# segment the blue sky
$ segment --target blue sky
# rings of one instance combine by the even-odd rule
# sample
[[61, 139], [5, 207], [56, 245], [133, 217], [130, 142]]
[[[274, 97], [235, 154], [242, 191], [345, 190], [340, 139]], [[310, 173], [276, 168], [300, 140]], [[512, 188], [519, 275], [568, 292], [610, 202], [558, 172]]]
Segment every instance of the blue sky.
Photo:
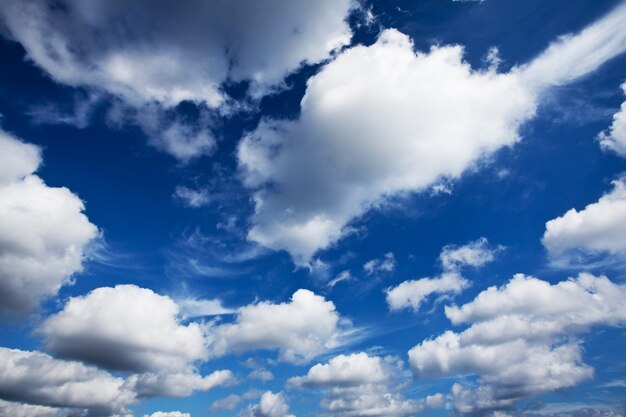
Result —
[[8, 0], [0, 3], [0, 415], [25, 417], [110, 416], [160, 417], [413, 416], [623, 416], [626, 408], [626, 116], [626, 6], [623, 1], [541, 0], [305, 1], [146, 1]]

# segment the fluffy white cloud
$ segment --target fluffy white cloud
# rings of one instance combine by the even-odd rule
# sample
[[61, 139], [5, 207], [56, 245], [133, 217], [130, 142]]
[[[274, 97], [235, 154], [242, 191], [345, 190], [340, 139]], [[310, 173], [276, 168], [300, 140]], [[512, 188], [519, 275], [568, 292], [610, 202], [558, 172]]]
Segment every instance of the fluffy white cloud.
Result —
[[36, 405], [27, 404], [16, 402], [12, 402], [0, 400], [0, 415], [4, 416], [19, 417], [69, 417], [72, 412], [70, 409], [64, 408], [59, 408]]
[[[611, 150], [621, 156], [626, 157], [626, 101], [621, 105], [621, 109], [614, 115], [613, 122], [609, 129], [599, 134], [598, 137], [601, 147], [606, 150]], [[625, 94], [626, 92], [626, 82], [621, 87]]]
[[[0, 398], [39, 406], [58, 407], [89, 410], [93, 415], [107, 415], [118, 412], [124, 412], [127, 406], [135, 400], [135, 394], [125, 386], [125, 381], [96, 368], [84, 365], [78, 362], [71, 362], [54, 359], [43, 353], [0, 348], [0, 369], [2, 369], [2, 378], [0, 378]], [[27, 412], [32, 412], [32, 415], [46, 415], [44, 411], [51, 411], [39, 408], [34, 409], [27, 407]]]
[[144, 415], [144, 417], [190, 417], [192, 416], [188, 413], [184, 413], [179, 411], [175, 411], [167, 412], [158, 411], [149, 415]]
[[182, 324], [179, 317], [180, 307], [169, 297], [157, 294], [150, 290], [131, 285], [119, 285], [113, 288], [107, 287], [97, 288], [84, 296], [72, 297], [60, 312], [46, 319], [37, 330], [45, 337], [45, 345], [47, 349], [62, 357], [77, 359], [116, 370], [123, 370], [135, 372], [164, 371], [176, 372], [186, 369], [192, 362], [208, 358], [208, 352], [201, 326], [196, 323]]
[[[29, 58], [57, 82], [72, 86], [84, 86], [96, 91], [104, 91], [121, 98], [127, 104], [140, 110], [135, 120], [152, 138], [153, 143], [183, 161], [212, 151], [216, 143], [206, 125], [199, 129], [178, 119], [165, 123], [162, 109], [172, 108], [184, 100], [205, 104], [214, 109], [227, 100], [220, 87], [227, 81], [251, 81], [251, 94], [258, 96], [279, 87], [284, 77], [304, 63], [318, 63], [328, 58], [333, 50], [349, 43], [352, 34], [346, 20], [353, 6], [352, 0], [293, 1], [289, 0], [271, 1], [239, 0], [224, 2], [191, 1], [173, 11], [167, 2], [140, 1], [136, 2], [97, 0], [86, 2], [78, 0], [39, 0], [26, 3], [18, 0], [11, 0], [0, 3], [0, 17], [8, 35], [24, 47]], [[147, 122], [143, 113], [156, 109], [160, 120]]]
[[259, 404], [250, 406], [243, 412], [238, 415], [242, 417], [293, 417], [295, 416], [289, 413], [289, 407], [282, 393], [274, 393], [270, 391], [266, 391], [261, 396]]
[[428, 298], [431, 294], [460, 294], [463, 290], [469, 286], [469, 282], [459, 274], [455, 272], [447, 272], [435, 278], [423, 278], [416, 280], [405, 281], [395, 287], [386, 290], [386, 301], [391, 311], [409, 308], [416, 312], [420, 309], [422, 302]]
[[480, 267], [494, 260], [497, 252], [503, 249], [501, 246], [494, 248], [490, 247], [488, 240], [484, 237], [477, 240], [461, 246], [449, 245], [443, 248], [439, 258], [443, 268], [447, 271], [457, 270], [465, 266]]
[[238, 158], [246, 186], [254, 190], [255, 212], [247, 238], [272, 249], [289, 251], [297, 265], [306, 265], [317, 251], [329, 247], [352, 230], [350, 222], [384, 202], [387, 196], [426, 190], [443, 179], [456, 179], [470, 167], [504, 147], [519, 142], [519, 127], [535, 115], [538, 99], [549, 87], [570, 82], [593, 71], [600, 65], [626, 48], [626, 31], [623, 24], [626, 6], [622, 5], [607, 17], [575, 36], [561, 39], [530, 64], [507, 73], [497, 73], [495, 67], [474, 70], [464, 61], [462, 46], [437, 46], [426, 52], [415, 52], [408, 37], [392, 29], [383, 31], [376, 43], [370, 46], [357, 46], [346, 50], [308, 81], [306, 93], [301, 102], [301, 116], [295, 120], [264, 120], [242, 140], [238, 149]]
[[233, 323], [229, 323], [214, 325], [207, 330], [212, 355], [221, 356], [233, 352], [237, 353], [259, 349], [278, 349], [280, 353], [279, 358], [284, 361], [297, 362], [308, 360], [340, 344], [343, 332], [341, 319], [333, 303], [308, 290], [300, 289], [294, 293], [289, 302], [274, 304], [267, 302], [253, 304], [240, 308]]
[[391, 272], [395, 269], [396, 263], [394, 253], [390, 252], [386, 253], [382, 259], [373, 259], [366, 262], [363, 266], [364, 271], [369, 275], [377, 273], [386, 272]]
[[433, 339], [425, 340], [409, 351], [409, 361], [415, 377], [435, 377], [453, 374], [474, 374], [479, 376], [480, 387], [472, 389], [456, 386], [453, 390], [455, 407], [461, 412], [508, 407], [520, 398], [572, 386], [593, 376], [593, 369], [583, 362], [581, 342], [576, 339], [577, 335], [596, 325], [620, 326], [626, 323], [626, 286], [613, 283], [605, 277], [581, 274], [576, 278], [554, 284], [519, 274], [501, 288], [492, 287], [482, 292], [471, 302], [460, 307], [446, 307], [446, 315], [454, 324], [469, 323], [470, 327], [459, 333], [448, 331]]
[[132, 375], [128, 378], [128, 385], [141, 397], [167, 396], [180, 397], [185, 397], [190, 395], [195, 391], [208, 391], [216, 387], [227, 386], [236, 383], [236, 378], [230, 370], [223, 370], [215, 371], [205, 376], [198, 375], [194, 369], [187, 369], [183, 372], [178, 373], [162, 372], [155, 373], [149, 372]]
[[35, 307], [42, 300], [56, 294], [61, 286], [71, 283], [71, 275], [81, 271], [85, 247], [99, 232], [83, 213], [84, 204], [78, 197], [66, 188], [56, 188], [47, 186], [42, 179], [33, 174], [41, 162], [40, 150], [36, 146], [25, 143], [0, 130], [0, 314], [11, 312], [25, 312]]
[[325, 390], [320, 405], [327, 415], [345, 416], [384, 416], [397, 417], [411, 415], [443, 405], [443, 395], [437, 394], [426, 398], [420, 401], [405, 399], [400, 392], [404, 365], [399, 359], [390, 356], [383, 358], [361, 352], [348, 355], [339, 355], [330, 359], [327, 364], [318, 364], [312, 367], [305, 376], [291, 378], [288, 382], [288, 386], [294, 387]]
[[580, 250], [591, 253], [606, 252], [613, 254], [624, 254], [626, 250], [626, 177], [613, 181], [613, 190], [603, 196], [595, 203], [590, 204], [581, 210], [571, 209], [562, 216], [547, 222], [546, 229], [542, 241], [544, 245], [548, 250], [551, 256], [556, 257], [570, 251]]
[[439, 277], [405, 281], [395, 287], [386, 289], [386, 301], [391, 311], [410, 307], [413, 311], [418, 312], [423, 301], [433, 294], [439, 294], [442, 298], [459, 294], [471, 284], [458, 271], [465, 266], [480, 267], [492, 261], [497, 253], [503, 247], [492, 248], [486, 238], [481, 238], [462, 246], [448, 245], [442, 249], [439, 260], [444, 271]]
[[382, 358], [378, 357], [371, 357], [367, 354], [363, 352], [349, 355], [339, 355], [333, 358], [326, 364], [318, 364], [310, 368], [306, 376], [292, 378], [288, 381], [289, 385], [298, 387], [315, 388], [337, 386], [342, 386], [361, 385], [367, 383], [377, 383], [386, 381], [389, 377], [388, 370], [388, 364], [384, 363]]

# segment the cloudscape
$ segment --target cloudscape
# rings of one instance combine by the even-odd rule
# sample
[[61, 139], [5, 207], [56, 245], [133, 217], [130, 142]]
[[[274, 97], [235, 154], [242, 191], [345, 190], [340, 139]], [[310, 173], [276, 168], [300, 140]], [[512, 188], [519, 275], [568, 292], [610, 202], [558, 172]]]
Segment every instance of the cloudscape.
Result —
[[0, 417], [625, 417], [626, 405], [626, 0], [1, 0], [0, 13]]

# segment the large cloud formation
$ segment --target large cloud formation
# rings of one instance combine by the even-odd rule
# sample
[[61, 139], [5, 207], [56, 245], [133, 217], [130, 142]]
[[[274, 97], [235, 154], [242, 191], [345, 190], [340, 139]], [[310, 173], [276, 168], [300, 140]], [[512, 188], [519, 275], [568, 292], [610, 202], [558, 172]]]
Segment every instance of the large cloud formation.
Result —
[[201, 325], [193, 322], [186, 325], [181, 323], [180, 308], [171, 298], [157, 294], [150, 290], [131, 285], [119, 285], [113, 288], [98, 288], [84, 296], [74, 297], [69, 300], [62, 311], [46, 319], [37, 330], [44, 336], [46, 348], [60, 357], [83, 361], [109, 369], [131, 373], [129, 383], [138, 394], [145, 397], [159, 395], [186, 396], [197, 390], [206, 391], [218, 386], [226, 385], [233, 382], [235, 376], [228, 370], [217, 371], [205, 376], [198, 375], [194, 363], [207, 359], [209, 355], [208, 347]]
[[482, 292], [471, 302], [460, 307], [446, 307], [446, 316], [455, 324], [468, 323], [469, 327], [461, 332], [447, 331], [436, 338], [423, 341], [409, 351], [409, 362], [416, 378], [437, 377], [456, 374], [473, 374], [479, 376], [479, 387], [473, 388], [455, 384], [452, 394], [457, 412], [471, 412], [510, 407], [518, 400], [530, 396], [573, 386], [593, 376], [593, 369], [583, 362], [582, 342], [576, 336], [597, 325], [620, 326], [626, 323], [626, 286], [615, 284], [605, 277], [582, 273], [576, 278], [554, 284], [529, 276], [517, 275], [507, 284], [499, 288], [492, 287]]
[[70, 283], [73, 274], [81, 271], [85, 246], [96, 237], [98, 230], [83, 213], [84, 203], [67, 188], [48, 187], [35, 173], [41, 163], [41, 153], [38, 147], [23, 142], [5, 132], [0, 131], [0, 315], [12, 312], [22, 313], [32, 309], [45, 298], [55, 295], [61, 286]]
[[605, 253], [622, 257], [626, 254], [626, 176], [613, 181], [613, 190], [604, 195], [596, 202], [588, 205], [582, 210], [571, 209], [561, 216], [546, 222], [546, 229], [542, 241], [552, 258], [573, 255], [589, 255]]
[[257, 1], [253, 0], [211, 1], [194, 0], [185, 3], [185, 7], [175, 7], [168, 1], [48, 0], [11, 0], [0, 3], [0, 19], [9, 36], [25, 48], [28, 58], [59, 83], [113, 94], [132, 107], [142, 109], [136, 120], [152, 138], [153, 143], [184, 161], [213, 150], [214, 140], [207, 126], [193, 126], [179, 120], [163, 123], [161, 110], [173, 107], [186, 100], [216, 108], [228, 100], [221, 87], [226, 82], [252, 81], [252, 95], [262, 95], [277, 87], [287, 75], [303, 63], [317, 63], [328, 58], [332, 51], [350, 42], [351, 32], [345, 20], [353, 6], [352, 0], [293, 1], [289, 0]]
[[494, 66], [476, 70], [463, 60], [463, 48], [459, 46], [437, 46], [426, 52], [415, 52], [409, 37], [391, 28], [383, 31], [374, 45], [349, 48], [308, 81], [306, 93], [301, 102], [301, 115], [295, 120], [266, 119], [243, 139], [237, 151], [245, 185], [254, 190], [255, 212], [248, 238], [270, 248], [289, 251], [297, 265], [306, 265], [318, 250], [327, 248], [351, 231], [350, 222], [383, 202], [387, 196], [424, 190], [444, 178], [457, 178], [471, 166], [502, 148], [519, 142], [519, 127], [535, 115], [538, 98], [552, 86], [567, 83], [592, 72], [607, 60], [622, 52], [626, 44], [626, 29], [622, 23], [626, 14], [626, 5], [622, 5], [608, 16], [587, 28], [578, 35], [562, 38], [529, 64], [506, 73], [498, 73]]

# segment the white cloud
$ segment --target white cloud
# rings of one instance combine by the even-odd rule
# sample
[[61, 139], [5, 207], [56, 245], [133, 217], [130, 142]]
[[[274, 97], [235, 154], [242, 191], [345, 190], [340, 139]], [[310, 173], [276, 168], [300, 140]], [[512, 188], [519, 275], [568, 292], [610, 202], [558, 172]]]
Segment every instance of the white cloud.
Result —
[[265, 382], [269, 381], [275, 378], [272, 372], [264, 368], [259, 368], [254, 370], [249, 373], [248, 378], [253, 379], [259, 380]]
[[113, 288], [107, 287], [97, 288], [84, 296], [72, 297], [60, 312], [46, 319], [37, 330], [44, 336], [46, 348], [60, 356], [81, 360], [116, 370], [124, 370], [133, 372], [164, 371], [178, 372], [185, 369], [195, 361], [208, 358], [208, 350], [201, 327], [198, 323], [181, 324], [179, 316], [180, 310], [178, 305], [168, 297], [157, 294], [150, 290], [132, 285], [118, 285]]
[[626, 253], [626, 178], [621, 178], [613, 182], [613, 190], [603, 196], [596, 202], [588, 205], [582, 210], [571, 209], [562, 216], [546, 222], [546, 230], [543, 236], [542, 242], [552, 257], [558, 257], [570, 251], [580, 250], [591, 253], [607, 252], [614, 255]]
[[331, 289], [340, 282], [352, 280], [353, 278], [349, 270], [345, 270], [341, 272], [336, 276], [336, 277], [332, 279], [327, 283], [327, 287]]
[[368, 383], [377, 383], [386, 381], [389, 377], [388, 372], [388, 364], [384, 363], [382, 358], [378, 357], [371, 357], [363, 352], [347, 355], [339, 355], [334, 357], [326, 364], [318, 364], [310, 368], [306, 376], [291, 378], [287, 383], [292, 386], [311, 388], [316, 388], [336, 386], [343, 386], [360, 385]]
[[207, 189], [194, 190], [184, 186], [177, 186], [173, 195], [177, 199], [181, 201], [185, 206], [192, 208], [198, 208], [209, 205], [212, 201]]
[[503, 247], [491, 248], [487, 239], [483, 237], [477, 240], [462, 246], [449, 245], [443, 248], [439, 258], [443, 268], [447, 271], [453, 271], [465, 266], [480, 267], [494, 260], [498, 251], [502, 250]]
[[373, 259], [366, 262], [363, 266], [364, 271], [369, 275], [377, 273], [388, 272], [393, 272], [396, 265], [396, 261], [393, 252], [388, 252], [390, 253], [386, 253], [382, 259]]
[[16, 402], [12, 402], [0, 400], [0, 415], [4, 416], [19, 417], [69, 417], [72, 412], [70, 409], [64, 408], [59, 408], [36, 405], [27, 404]]
[[[104, 91], [118, 97], [141, 113], [155, 107], [161, 109], [172, 108], [182, 101], [188, 100], [215, 108], [224, 104], [227, 100], [221, 88], [225, 82], [251, 80], [251, 95], [259, 96], [280, 87], [283, 79], [303, 63], [318, 63], [328, 58], [333, 50], [349, 43], [352, 32], [345, 21], [353, 5], [351, 0], [292, 1], [288, 0], [265, 2], [250, 0], [215, 2], [191, 1], [173, 11], [167, 4], [148, 1], [133, 2], [98, 0], [87, 2], [76, 0], [22, 2], [18, 0], [10, 0], [0, 3], [0, 18], [9, 36], [25, 48], [28, 58], [58, 82], [66, 85], [87, 87], [95, 91]], [[199, 130], [179, 120], [168, 123], [144, 123], [138, 113], [136, 122], [152, 137], [152, 142], [183, 161], [211, 152], [216, 145], [207, 127]]]
[[82, 270], [85, 246], [96, 237], [98, 230], [83, 213], [84, 204], [78, 197], [66, 188], [55, 188], [47, 186], [42, 179], [33, 174], [42, 162], [39, 147], [22, 142], [5, 132], [0, 132], [0, 314], [11, 312], [25, 312], [35, 307], [45, 298], [55, 295], [61, 286], [70, 284], [72, 275]]
[[259, 404], [255, 405], [251, 405], [243, 412], [238, 415], [242, 417], [295, 417], [291, 414], [289, 414], [289, 407], [282, 393], [274, 393], [270, 391], [266, 391], [261, 396]]
[[581, 342], [575, 337], [596, 325], [620, 326], [626, 323], [626, 286], [615, 284], [605, 277], [581, 274], [576, 278], [554, 284], [519, 274], [501, 288], [492, 287], [480, 293], [473, 301], [462, 306], [446, 307], [446, 315], [454, 324], [469, 323], [469, 327], [461, 332], [447, 331], [436, 338], [423, 341], [409, 351], [409, 362], [416, 377], [436, 377], [455, 374], [473, 374], [479, 376], [479, 387], [467, 388], [459, 385], [453, 388], [453, 396], [457, 411], [468, 412], [512, 406], [520, 398], [573, 386], [593, 376], [593, 369], [583, 362]]
[[[626, 157], [626, 101], [621, 105], [621, 109], [614, 116], [612, 125], [610, 126], [608, 130], [602, 132], [598, 135], [598, 139], [602, 148], [606, 150], [611, 150], [623, 157]], [[625, 94], [626, 92], [626, 82], [621, 87]]]
[[242, 140], [238, 149], [238, 157], [245, 185], [254, 190], [255, 212], [247, 238], [271, 249], [288, 251], [297, 265], [306, 265], [318, 250], [328, 248], [352, 230], [350, 223], [371, 209], [383, 204], [387, 197], [403, 193], [424, 191], [445, 179], [454, 179], [501, 148], [513, 145], [520, 140], [519, 127], [535, 115], [538, 99], [549, 87], [566, 83], [591, 72], [604, 62], [625, 49], [623, 17], [626, 6], [621, 6], [606, 18], [591, 26], [579, 35], [560, 40], [528, 65], [503, 74], [492, 68], [474, 71], [464, 59], [462, 46], [437, 46], [426, 52], [415, 52], [408, 37], [392, 29], [383, 31], [375, 45], [350, 47], [308, 81], [306, 93], [301, 102], [301, 114], [298, 120], [264, 120]]
[[386, 301], [391, 311], [399, 310], [405, 308], [411, 308], [414, 312], [418, 312], [423, 301], [433, 294], [460, 294], [463, 290], [469, 286], [469, 282], [459, 274], [455, 272], [444, 273], [436, 278], [423, 278], [416, 280], [405, 281], [395, 287], [386, 289]]
[[240, 395], [233, 394], [213, 402], [209, 409], [209, 412], [212, 413], [225, 410], [233, 410], [240, 404], [243, 399]]
[[286, 385], [290, 387], [320, 389], [324, 391], [320, 405], [327, 415], [346, 416], [385, 416], [396, 417], [414, 415], [427, 409], [442, 406], [444, 397], [439, 393], [419, 401], [407, 399], [400, 393], [402, 387], [403, 363], [399, 359], [390, 356], [383, 358], [361, 352], [348, 355], [339, 355], [330, 359], [327, 364], [318, 364], [312, 367], [305, 376], [291, 378]]
[[[94, 415], [109, 415], [116, 412], [124, 412], [127, 406], [135, 400], [135, 394], [125, 386], [125, 381], [96, 368], [84, 365], [78, 362], [71, 362], [54, 359], [46, 354], [4, 348], [0, 348], [0, 369], [2, 369], [2, 378], [0, 378], [0, 398], [34, 405], [50, 407], [59, 407], [88, 410]], [[46, 410], [40, 408], [34, 409], [27, 407], [27, 411], [35, 415], [39, 412], [44, 415]]]
[[233, 323], [212, 325], [207, 331], [211, 343], [210, 348], [212, 355], [221, 356], [227, 353], [238, 353], [259, 349], [277, 349], [280, 353], [278, 359], [291, 362], [306, 361], [339, 345], [342, 341], [342, 322], [332, 303], [308, 290], [300, 289], [294, 293], [289, 302], [275, 304], [264, 302], [241, 307]]
[[480, 267], [494, 260], [496, 254], [503, 247], [492, 248], [486, 238], [481, 238], [462, 246], [450, 245], [445, 246], [440, 253], [439, 260], [444, 271], [441, 275], [434, 278], [423, 278], [416, 280], [407, 280], [395, 287], [386, 289], [386, 301], [391, 311], [407, 308], [411, 308], [414, 312], [418, 312], [423, 302], [433, 294], [440, 294], [442, 298], [451, 295], [458, 295], [471, 284], [458, 271], [466, 266]]
[[236, 383], [236, 379], [230, 370], [223, 370], [215, 371], [205, 376], [198, 375], [194, 369], [188, 369], [180, 373], [164, 372], [148, 372], [140, 374], [131, 375], [128, 379], [128, 383], [140, 397], [168, 396], [181, 397], [185, 397], [190, 395], [195, 391], [208, 391], [218, 387], [232, 385]]
[[188, 413], [184, 413], [179, 411], [175, 411], [167, 412], [158, 411], [149, 415], [144, 415], [144, 417], [190, 417], [192, 416]]

